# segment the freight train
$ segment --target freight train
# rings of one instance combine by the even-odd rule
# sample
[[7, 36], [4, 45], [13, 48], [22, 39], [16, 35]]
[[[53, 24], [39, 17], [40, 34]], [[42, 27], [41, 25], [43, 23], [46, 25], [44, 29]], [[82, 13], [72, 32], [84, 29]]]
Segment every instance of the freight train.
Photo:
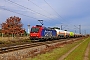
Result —
[[82, 35], [81, 34], [73, 33], [75, 32], [66, 31], [58, 29], [52, 28], [47, 28], [43, 26], [39, 25], [35, 25], [37, 26], [33, 26], [31, 29], [30, 34], [30, 39], [33, 40], [48, 40], [57, 39], [66, 38], [70, 38], [73, 37], [71, 38], [76, 37], [82, 37]]

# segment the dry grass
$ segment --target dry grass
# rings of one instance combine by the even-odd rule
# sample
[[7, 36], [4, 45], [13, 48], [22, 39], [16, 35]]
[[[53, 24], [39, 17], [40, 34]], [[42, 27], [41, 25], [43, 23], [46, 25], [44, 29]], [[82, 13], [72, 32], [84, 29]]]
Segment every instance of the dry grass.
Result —
[[20, 44], [27, 42], [31, 42], [32, 41], [28, 38], [30, 37], [12, 37], [14, 38], [10, 37], [0, 37], [0, 47], [5, 46], [13, 45]]
[[0, 37], [0, 41], [4, 41], [13, 40], [18, 40], [23, 39], [21, 40], [29, 39], [29, 37]]

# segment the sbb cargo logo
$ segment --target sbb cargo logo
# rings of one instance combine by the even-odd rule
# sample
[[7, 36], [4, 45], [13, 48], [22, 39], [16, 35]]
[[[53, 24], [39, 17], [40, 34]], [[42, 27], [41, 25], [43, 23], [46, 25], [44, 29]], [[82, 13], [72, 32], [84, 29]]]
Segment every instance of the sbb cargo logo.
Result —
[[48, 37], [48, 36], [52, 36], [52, 31], [49, 31], [45, 30], [44, 35]]

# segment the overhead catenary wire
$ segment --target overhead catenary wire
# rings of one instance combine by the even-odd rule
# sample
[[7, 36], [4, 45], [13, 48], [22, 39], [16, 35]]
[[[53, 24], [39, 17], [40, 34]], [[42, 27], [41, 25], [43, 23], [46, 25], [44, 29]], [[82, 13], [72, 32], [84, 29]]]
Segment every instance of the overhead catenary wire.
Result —
[[[35, 5], [39, 8], [46, 12], [47, 13], [51, 15], [53, 14], [51, 14], [39, 6], [30, 0], [27, 1], [29, 1]], [[53, 20], [54, 20], [54, 19], [53, 18]], [[62, 23], [61, 22], [61, 24], [62, 24]]]
[[[55, 13], [64, 20], [67, 20], [65, 19], [56, 11], [55, 10], [46, 0], [43, 1], [55, 12]], [[65, 23], [60, 23], [63, 24]], [[71, 25], [71, 24], [70, 23], [70, 25]]]
[[56, 12], [54, 8], [52, 8], [50, 4], [45, 0], [44, 0], [47, 5], [57, 14], [59, 15], [57, 16], [60, 16], [64, 21], [65, 19], [57, 12]]
[[[40, 13], [33, 10], [29, 8], [19, 4], [10, 0], [7, 0], [10, 2], [21, 7], [22, 7], [31, 11], [38, 14], [48, 18], [51, 20], [55, 20], [51, 18]], [[61, 24], [62, 24], [62, 23], [61, 22]]]
[[31, 18], [36, 19], [38, 18], [31, 17], [27, 15], [24, 15], [24, 14], [13, 11], [9, 10], [10, 9], [0, 7], [0, 9], [1, 9], [11, 12], [21, 15]]
[[[35, 5], [39, 8], [51, 15], [53, 14], [51, 14], [39, 6], [30, 0], [27, 1], [29, 1]], [[45, 1], [56, 13], [63, 19], [64, 18], [60, 16], [49, 4]], [[61, 24], [62, 24], [62, 23], [61, 22]]]
[[49, 14], [51, 15], [53, 14], [51, 14], [39, 6], [30, 0], [29, 1], [36, 6], [44, 11]]
[[29, 10], [42, 16], [49, 18], [50, 20], [53, 19], [49, 17], [40, 13], [33, 10], [29, 8], [19, 4], [10, 0], [6, 0], [12, 3], [22, 7]]
[[[27, 1], [29, 1], [36, 6], [41, 9], [45, 12], [49, 14], [49, 15], [53, 15], [52, 14], [45, 10], [41, 7], [39, 6], [35, 3], [30, 0]], [[53, 20], [54, 20], [54, 19], [53, 18]], [[62, 23], [61, 22], [61, 24], [62, 24]]]

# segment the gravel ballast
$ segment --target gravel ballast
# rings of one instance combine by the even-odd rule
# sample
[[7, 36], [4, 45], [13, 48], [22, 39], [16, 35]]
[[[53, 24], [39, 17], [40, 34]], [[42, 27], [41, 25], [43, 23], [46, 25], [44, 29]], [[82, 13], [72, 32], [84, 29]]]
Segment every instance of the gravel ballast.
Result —
[[56, 43], [48, 44], [40, 46], [29, 48], [24, 49], [20, 50], [18, 50], [14, 51], [1, 54], [0, 55], [0, 60], [21, 60], [25, 58], [37, 56], [35, 55], [39, 54], [44, 53], [53, 49], [59, 47], [65, 43], [63, 42], [58, 42]]

